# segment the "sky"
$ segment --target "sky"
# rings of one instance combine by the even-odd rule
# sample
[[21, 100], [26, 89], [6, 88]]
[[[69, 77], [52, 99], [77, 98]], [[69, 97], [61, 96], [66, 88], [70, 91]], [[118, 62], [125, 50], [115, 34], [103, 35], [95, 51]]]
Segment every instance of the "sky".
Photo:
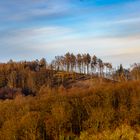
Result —
[[57, 55], [62, 55], [68, 52], [73, 52], [74, 54], [81, 53], [90, 53], [91, 55], [95, 55], [100, 58], [107, 62], [111, 62], [115, 66], [119, 65], [120, 63], [127, 67], [131, 64], [140, 62], [140, 0], [0, 0], [0, 62], [4, 62], [12, 59], [16, 61], [25, 60], [42, 59], [40, 58], [45, 57], [49, 62]]

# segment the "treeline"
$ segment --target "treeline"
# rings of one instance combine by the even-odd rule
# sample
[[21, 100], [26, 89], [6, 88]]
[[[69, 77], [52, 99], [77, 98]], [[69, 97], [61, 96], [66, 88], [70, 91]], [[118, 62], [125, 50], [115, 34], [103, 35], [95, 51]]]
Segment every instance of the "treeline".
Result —
[[[57, 56], [51, 64], [48, 64], [44, 58], [29, 62], [25, 61], [19, 62], [15, 62], [11, 60], [7, 63], [0, 63], [0, 99], [14, 99], [12, 100], [0, 100], [0, 140], [86, 140], [107, 140], [134, 139], [139, 140], [140, 132], [140, 82], [140, 64], [135, 64], [128, 70], [124, 69], [122, 65], [111, 74], [111, 80], [109, 81], [105, 80], [105, 71], [108, 75], [109, 67], [106, 69], [104, 62], [100, 60], [95, 56], [92, 57], [88, 54], [81, 54], [75, 55], [68, 53], [63, 56]], [[73, 86], [75, 82], [77, 82], [77, 86]], [[70, 87], [64, 86], [70, 83]], [[73, 62], [71, 56], [75, 57]], [[92, 62], [94, 66], [92, 69]], [[92, 61], [96, 58], [96, 61]], [[82, 78], [82, 81], [78, 81]], [[101, 63], [102, 67], [100, 69]]]
[[86, 74], [95, 75], [99, 76], [97, 77], [107, 78], [121, 82], [121, 81], [136, 80], [140, 80], [140, 64], [138, 63], [134, 63], [134, 64], [130, 66], [130, 68], [125, 69], [121, 63], [117, 68], [113, 68], [112, 64], [108, 62], [105, 62], [101, 59], [94, 55], [93, 56], [88, 53], [82, 54], [78, 54], [74, 55], [73, 53], [69, 53], [69, 52], [64, 55], [60, 56], [56, 56], [54, 60], [51, 62], [50, 67], [56, 71], [60, 71], [75, 72]]
[[[107, 63], [103, 63], [103, 61], [95, 56], [93, 56], [93, 57], [88, 54], [79, 54], [75, 55], [73, 54], [67, 53], [63, 56], [56, 56], [52, 63], [48, 64], [45, 58], [40, 59], [42, 60], [37, 60], [29, 62], [30, 61], [25, 61], [15, 62], [12, 60], [6, 63], [0, 63], [0, 98], [3, 99], [9, 98], [13, 98], [18, 94], [31, 95], [29, 94], [35, 95], [40, 89], [43, 85], [51, 87], [53, 87], [55, 83], [55, 85], [66, 85], [66, 80], [70, 79], [69, 75], [68, 74], [67, 78], [63, 72], [74, 72], [86, 74], [89, 74], [98, 72], [100, 76], [103, 75], [103, 70], [104, 66], [108, 67], [108, 69], [111, 69], [111, 64]], [[60, 71], [61, 73], [62, 71], [61, 75], [57, 74], [59, 76], [55, 76], [55, 74]], [[70, 76], [73, 77], [75, 76]], [[61, 79], [59, 78], [62, 77]]]
[[117, 69], [114, 72], [110, 63], [106, 63], [101, 60], [94, 55], [92, 56], [88, 54], [79, 54], [75, 55], [72, 53], [67, 53], [63, 56], [56, 56], [54, 60], [49, 64], [47, 62], [45, 58], [43, 58], [40, 60], [31, 61], [31, 62], [27, 61], [15, 62], [11, 60], [9, 62], [5, 63], [0, 63], [0, 99], [14, 98], [17, 94], [31, 95], [35, 95], [39, 91], [42, 86], [54, 87], [55, 86], [62, 86], [60, 85], [66, 86], [69, 80], [79, 79], [77, 78], [82, 74], [86, 77], [84, 78], [91, 76], [91, 78], [94, 76], [102, 78], [109, 78], [110, 80], [114, 80], [119, 82], [123, 81], [132, 80], [139, 80], [140, 78], [140, 65], [138, 64], [134, 64], [131, 69], [132, 70], [128, 70], [124, 69], [122, 65]]
[[22, 62], [15, 62], [11, 60], [7, 63], [1, 63], [0, 66], [0, 98], [4, 98], [3, 99], [8, 97], [13, 98], [15, 92], [17, 92], [26, 95], [32, 94], [33, 95], [39, 90], [42, 85], [49, 82], [52, 76], [53, 71], [49, 70], [46, 69], [47, 65], [47, 63], [45, 59], [44, 58], [39, 61], [38, 60], [29, 62], [24, 61]]
[[27, 97], [18, 96], [13, 100], [0, 101], [0, 139], [3, 140], [122, 140], [126, 139], [130, 140], [134, 139], [139, 140], [140, 130], [140, 86], [140, 82], [126, 82], [122, 83], [111, 84], [105, 83], [101, 84], [97, 83], [92, 86], [88, 88], [72, 88], [68, 90], [64, 88], [53, 89], [43, 86], [36, 97], [29, 96]]
[[86, 74], [93, 73], [95, 74], [96, 72], [100, 74], [100, 76], [103, 76], [103, 72], [105, 68], [106, 70], [106, 72], [110, 72], [112, 69], [112, 64], [110, 63], [102, 62], [104, 61], [94, 55], [92, 57], [91, 55], [87, 53], [88, 54], [80, 54], [74, 55], [73, 53], [69, 53], [69, 52], [67, 53], [63, 56], [56, 56], [54, 60], [53, 60], [51, 64], [54, 69], [57, 70], [63, 70], [69, 72], [73, 72], [73, 71]]

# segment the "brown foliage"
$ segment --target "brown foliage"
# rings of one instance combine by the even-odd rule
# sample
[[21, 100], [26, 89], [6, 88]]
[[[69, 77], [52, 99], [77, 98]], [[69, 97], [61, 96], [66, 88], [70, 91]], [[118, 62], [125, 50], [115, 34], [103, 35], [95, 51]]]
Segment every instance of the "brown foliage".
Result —
[[140, 81], [135, 82], [111, 83], [94, 84], [87, 88], [78, 87], [74, 88], [66, 89], [62, 87], [60, 89], [50, 88], [49, 87], [45, 88], [45, 86], [41, 89], [38, 95], [34, 97], [30, 96], [26, 97], [19, 95], [13, 100], [0, 101], [0, 140], [14, 140], [16, 139], [21, 140], [26, 139], [45, 140], [47, 139], [52, 140], [56, 140], [60, 138], [73, 138], [80, 135], [82, 131], [83, 132], [91, 134], [95, 134], [101, 133], [105, 131], [112, 130], [116, 131], [116, 128], [124, 124], [126, 124], [136, 131], [140, 129], [140, 86]]

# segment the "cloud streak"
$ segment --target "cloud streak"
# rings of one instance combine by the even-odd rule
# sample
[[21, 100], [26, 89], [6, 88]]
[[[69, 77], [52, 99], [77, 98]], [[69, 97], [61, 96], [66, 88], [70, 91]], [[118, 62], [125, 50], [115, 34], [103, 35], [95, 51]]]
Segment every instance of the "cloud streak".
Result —
[[[123, 60], [123, 61], [127, 59], [129, 55], [133, 57], [132, 61], [125, 61], [125, 63], [124, 64], [128, 66], [131, 62], [136, 62], [138, 58], [140, 59], [139, 55], [140, 51], [140, 39], [139, 41], [140, 36], [120, 37], [96, 37], [92, 36], [88, 37], [74, 36], [77, 32], [77, 31], [70, 28], [66, 28], [57, 26], [52, 26], [48, 27], [44, 27], [24, 29], [11, 32], [8, 36], [8, 34], [3, 38], [8, 38], [8, 41], [3, 39], [0, 40], [1, 41], [3, 45], [0, 45], [1, 50], [1, 56], [0, 54], [1, 59], [2, 59], [4, 55], [9, 56], [13, 59], [17, 59], [17, 57], [22, 60], [27, 59], [34, 59], [44, 57], [48, 57], [49, 60], [53, 58], [56, 54], [63, 54], [67, 52], [68, 51], [76, 53], [83, 53], [88, 52], [92, 54], [96, 54], [97, 56], [102, 58], [106, 60], [107, 61], [118, 64]], [[116, 59], [118, 55], [118, 62]], [[4, 50], [3, 46], [6, 46]], [[8, 49], [11, 47], [13, 49]]]
[[[0, 16], [1, 20], [0, 25], [0, 50], [1, 48], [0, 56], [0, 60], [7, 60], [11, 58], [18, 60], [23, 59], [33, 59], [47, 56], [49, 60], [55, 55], [64, 53], [70, 51], [75, 53], [82, 52], [89, 52], [97, 54], [97, 56], [102, 57], [108, 61], [112, 61], [114, 57], [114, 61], [116, 65], [120, 63], [120, 60], [125, 63], [127, 62], [124, 58], [128, 59], [128, 55], [134, 56], [132, 60], [138, 61], [139, 59], [138, 53], [140, 53], [140, 15], [139, 17], [140, 8], [139, 10], [140, 2], [137, 0], [124, 0], [123, 2], [119, 0], [109, 1], [90, 1], [58, 0], [51, 0], [29, 1], [25, 0], [21, 1], [16, 0], [14, 1], [1, 1], [0, 10]], [[119, 61], [116, 61], [117, 55]]]

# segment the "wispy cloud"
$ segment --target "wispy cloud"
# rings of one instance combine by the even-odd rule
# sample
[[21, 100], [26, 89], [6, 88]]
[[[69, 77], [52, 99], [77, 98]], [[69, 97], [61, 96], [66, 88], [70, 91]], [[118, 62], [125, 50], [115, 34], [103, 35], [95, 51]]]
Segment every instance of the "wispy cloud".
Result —
[[[2, 56], [8, 54], [9, 54], [11, 58], [16, 59], [17, 57], [23, 60], [24, 59], [31, 59], [39, 58], [43, 56], [45, 57], [52, 58], [57, 54], [62, 54], [67, 52], [68, 51], [76, 53], [80, 52], [81, 53], [89, 52], [92, 54], [96, 54], [97, 56], [102, 58], [113, 63], [114, 62], [118, 64], [122, 59], [124, 60], [128, 58], [128, 55], [132, 56], [136, 56], [135, 57], [131, 60], [136, 61], [136, 58], [140, 58], [138, 55], [134, 55], [139, 53], [140, 53], [140, 43], [139, 36], [123, 37], [124, 38], [118, 37], [91, 37], [93, 36], [83, 37], [78, 36], [73, 38], [73, 34], [76, 34], [76, 31], [70, 28], [66, 28], [57, 26], [52, 26], [50, 27], [39, 27], [19, 30], [11, 32], [9, 36], [7, 35], [9, 41], [2, 39], [1, 41], [3, 45], [0, 45], [1, 51]], [[125, 61], [125, 65], [129, 65], [131, 61]], [[122, 57], [118, 57], [118, 61], [116, 61], [117, 56], [121, 56]], [[4, 46], [6, 46], [4, 50], [2, 49], [4, 44]]]
[[25, 1], [27, 0], [22, 1], [18, 1], [16, 0], [16, 2], [10, 1], [3, 2], [1, 6], [0, 6], [2, 10], [1, 11], [0, 18], [1, 16], [3, 20], [8, 21], [15, 21], [28, 20], [42, 16], [43, 17], [53, 17], [58, 16], [58, 17], [62, 15], [66, 14], [69, 8], [69, 5], [66, 3], [69, 1], [65, 0], [67, 1], [62, 0], [61, 2], [57, 0], [50, 0], [52, 1], [47, 0], [31, 1]]
[[[139, 12], [140, 0], [129, 0], [119, 1], [121, 0], [107, 1], [102, 0], [100, 1], [84, 1], [76, 0], [78, 1], [70, 0], [34, 0], [25, 0], [21, 1], [17, 0], [11, 1], [1, 1], [0, 10], [0, 20], [1, 18], [0, 27], [0, 50], [1, 48], [0, 57], [1, 60], [6, 59], [6, 60], [11, 58], [20, 60], [21, 59], [34, 59], [39, 57], [46, 56], [50, 58], [57, 54], [65, 53], [65, 52], [69, 51], [77, 53], [78, 52], [88, 52], [97, 54], [97, 56], [105, 58], [107, 61], [111, 61], [118, 56], [118, 60], [122, 59], [123, 62], [124, 58], [128, 59], [128, 55], [134, 56], [135, 54], [138, 56], [132, 59], [138, 61], [139, 56], [137, 54], [140, 53], [140, 17]], [[115, 61], [115, 62], [120, 63], [120, 61]], [[125, 63], [129, 63], [126, 60]]]
[[47, 27], [36, 27], [21, 29], [7, 31], [6, 34], [0, 33], [0, 43], [1, 41], [0, 47], [1, 51], [0, 54], [1, 60], [3, 56], [8, 56], [8, 58], [11, 58], [16, 59], [17, 57], [20, 59], [29, 59], [37, 57], [45, 57], [48, 53], [52, 51], [52, 48], [50, 48], [49, 43], [49, 42], [53, 41], [52, 42], [64, 37], [65, 36], [72, 33], [74, 31], [71, 29], [58, 26], [49, 26]]

